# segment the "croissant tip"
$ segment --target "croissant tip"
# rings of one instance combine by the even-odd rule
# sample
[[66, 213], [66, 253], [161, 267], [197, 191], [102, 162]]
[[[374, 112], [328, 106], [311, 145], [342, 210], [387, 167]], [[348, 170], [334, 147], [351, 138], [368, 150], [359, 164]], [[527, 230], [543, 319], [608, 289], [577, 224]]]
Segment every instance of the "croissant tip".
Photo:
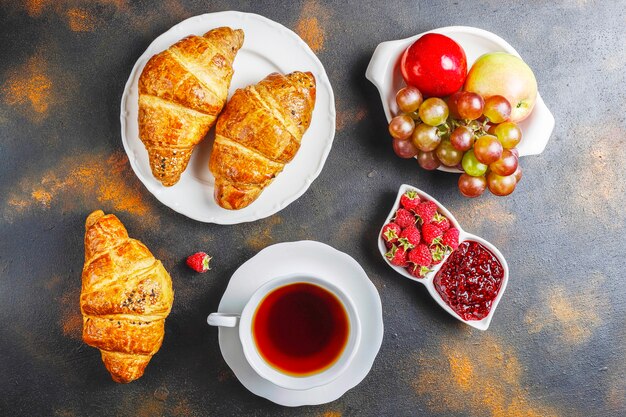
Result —
[[99, 219], [105, 215], [105, 213], [101, 210], [96, 210], [91, 213], [88, 216], [85, 222], [85, 229], [87, 230], [95, 224]]

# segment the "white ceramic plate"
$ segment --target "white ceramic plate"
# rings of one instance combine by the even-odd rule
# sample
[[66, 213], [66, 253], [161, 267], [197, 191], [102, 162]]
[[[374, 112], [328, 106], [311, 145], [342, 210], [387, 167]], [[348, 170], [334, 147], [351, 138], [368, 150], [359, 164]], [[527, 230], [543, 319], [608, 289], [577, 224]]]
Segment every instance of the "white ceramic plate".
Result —
[[[400, 58], [405, 49], [411, 45], [418, 38], [427, 33], [437, 33], [445, 35], [456, 41], [465, 51], [469, 69], [476, 59], [485, 53], [503, 51], [519, 56], [518, 52], [502, 38], [488, 31], [472, 27], [458, 26], [450, 26], [436, 29], [416, 35], [406, 39], [384, 42], [378, 45], [372, 57], [366, 72], [366, 77], [378, 88], [388, 122], [399, 110], [395, 101], [396, 92], [406, 85], [402, 77], [398, 64]], [[519, 123], [524, 136], [518, 146], [520, 156], [542, 154], [554, 128], [555, 119], [538, 93], [535, 106], [529, 117], [523, 121]], [[458, 169], [441, 166], [440, 170], [448, 172], [462, 172]]]
[[278, 277], [300, 273], [329, 278], [338, 287], [347, 293], [354, 302], [361, 325], [361, 342], [353, 359], [346, 370], [334, 380], [326, 385], [305, 390], [291, 390], [277, 386], [259, 376], [246, 361], [240, 340], [238, 327], [219, 327], [219, 345], [224, 359], [242, 384], [253, 393], [283, 406], [317, 405], [333, 401], [361, 382], [369, 372], [382, 343], [383, 335], [382, 307], [378, 292], [362, 268], [352, 257], [325, 244], [313, 241], [300, 241], [275, 244], [264, 249], [237, 269], [231, 278], [227, 288], [219, 304], [218, 312], [229, 314], [240, 314], [248, 300], [257, 289], [268, 281]]
[[[121, 132], [123, 145], [135, 173], [150, 192], [165, 205], [182, 214], [198, 221], [222, 224], [233, 224], [252, 221], [267, 217], [279, 211], [302, 195], [319, 174], [330, 151], [335, 133], [335, 108], [333, 92], [324, 67], [305, 42], [292, 31], [277, 23], [259, 15], [232, 11], [198, 15], [179, 23], [153, 41], [136, 63], [126, 84], [121, 104]], [[166, 49], [179, 40], [191, 34], [201, 35], [210, 30], [222, 26], [244, 29], [245, 41], [234, 61], [234, 75], [231, 82], [230, 95], [237, 89], [256, 83], [272, 72], [288, 73], [296, 70], [313, 72], [317, 83], [317, 96], [311, 124], [302, 141], [301, 147], [295, 157], [277, 177], [273, 183], [265, 189], [257, 200], [244, 209], [233, 211], [220, 208], [213, 199], [214, 179], [208, 168], [214, 133], [213, 128], [207, 138], [196, 147], [186, 170], [177, 184], [171, 187], [165, 187], [153, 177], [149, 166], [148, 155], [138, 135], [138, 78], [150, 57]]]
[[[464, 231], [454, 216], [440, 203], [428, 194], [410, 185], [403, 184], [398, 191], [397, 197], [378, 235], [378, 245], [381, 255], [388, 265], [398, 273], [407, 278], [420, 283], [424, 285], [433, 299], [447, 312], [454, 317], [464, 323], [479, 330], [487, 330], [508, 283], [509, 271], [507, 262], [503, 255], [494, 245], [482, 238]], [[400, 206], [400, 198], [405, 192], [410, 190], [416, 191], [420, 198], [424, 200], [432, 201], [437, 204], [439, 212], [449, 219], [453, 227], [459, 229], [459, 242], [468, 241], [474, 241], [480, 243], [493, 253], [503, 266], [504, 272], [500, 290], [492, 304], [489, 314], [481, 320], [464, 320], [445, 302], [437, 291], [433, 282], [435, 276], [450, 255], [448, 253], [441, 262], [433, 267], [432, 271], [426, 274], [424, 278], [417, 278], [408, 273], [404, 268], [392, 265], [385, 256], [387, 249], [381, 236], [383, 227], [390, 222], [396, 211]]]

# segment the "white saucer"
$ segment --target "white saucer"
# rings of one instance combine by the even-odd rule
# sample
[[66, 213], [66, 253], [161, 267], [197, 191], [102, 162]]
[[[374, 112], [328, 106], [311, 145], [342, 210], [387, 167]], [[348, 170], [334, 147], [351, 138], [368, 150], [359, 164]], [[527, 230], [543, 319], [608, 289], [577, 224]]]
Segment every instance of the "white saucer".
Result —
[[[232, 11], [225, 11], [194, 16], [176, 25], [155, 39], [136, 62], [126, 84], [121, 104], [121, 133], [123, 145], [134, 172], [147, 189], [163, 204], [186, 216], [199, 221], [222, 224], [234, 224], [252, 221], [267, 217], [281, 210], [301, 196], [320, 173], [331, 148], [335, 132], [335, 106], [332, 87], [322, 64], [305, 42], [296, 34], [282, 25], [259, 15]], [[229, 92], [229, 97], [237, 89], [256, 83], [272, 72], [311, 71], [316, 79], [316, 101], [310, 127], [304, 135], [300, 149], [294, 158], [277, 177], [250, 206], [240, 210], [226, 210], [216, 204], [213, 197], [214, 179], [208, 168], [208, 163], [213, 144], [214, 128], [195, 149], [188, 166], [177, 184], [171, 187], [165, 187], [153, 177], [149, 164], [147, 151], [139, 138], [138, 121], [138, 79], [148, 59], [190, 34], [200, 35], [221, 25], [244, 30], [245, 40], [234, 61], [234, 72]]]
[[253, 393], [280, 405], [291, 406], [316, 405], [334, 401], [361, 382], [369, 372], [382, 343], [383, 333], [382, 307], [378, 292], [362, 268], [352, 257], [325, 244], [313, 241], [300, 241], [275, 244], [264, 249], [237, 269], [231, 278], [217, 310], [221, 313], [240, 314], [251, 295], [262, 285], [271, 279], [299, 272], [305, 275], [309, 273], [332, 278], [335, 285], [349, 293], [356, 306], [357, 313], [362, 324], [362, 333], [360, 346], [353, 360], [344, 373], [327, 385], [306, 390], [289, 390], [273, 384], [259, 376], [251, 367], [245, 359], [237, 328], [219, 327], [219, 344], [224, 359], [241, 383]]

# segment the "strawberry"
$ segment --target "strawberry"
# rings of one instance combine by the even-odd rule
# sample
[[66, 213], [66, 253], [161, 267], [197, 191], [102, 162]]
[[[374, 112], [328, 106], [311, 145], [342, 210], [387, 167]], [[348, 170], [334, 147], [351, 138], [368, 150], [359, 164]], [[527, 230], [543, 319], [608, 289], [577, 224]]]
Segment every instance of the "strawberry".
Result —
[[446, 253], [443, 248], [439, 245], [435, 245], [431, 250], [432, 259], [433, 261], [433, 265], [437, 265], [437, 264], [441, 263]]
[[406, 249], [401, 246], [397, 246], [393, 245], [389, 251], [384, 255], [389, 261], [392, 265], [399, 266], [406, 266], [407, 256]]
[[382, 230], [381, 236], [386, 243], [391, 244], [397, 242], [399, 236], [402, 228], [395, 223], [392, 222], [385, 225]]
[[421, 201], [416, 191], [412, 190], [409, 190], [402, 195], [400, 199], [400, 206], [410, 211], [414, 211], [416, 207]]
[[416, 214], [422, 222], [422, 224], [427, 224], [432, 222], [434, 217], [437, 212], [437, 206], [434, 202], [430, 201], [424, 201], [416, 206], [415, 211]]
[[410, 264], [407, 269], [410, 274], [418, 278], [424, 277], [426, 273], [430, 271], [430, 267], [432, 263], [432, 258], [431, 253], [427, 245], [422, 243], [418, 245], [412, 250], [408, 254], [408, 261]]
[[443, 233], [435, 224], [430, 223], [422, 225], [422, 238], [425, 243], [429, 245], [439, 244], [441, 240]]
[[449, 250], [454, 250], [458, 248], [459, 242], [459, 230], [455, 228], [449, 228], [444, 234], [442, 240], [442, 244], [447, 247], [451, 249]]
[[400, 207], [396, 212], [395, 219], [395, 223], [403, 229], [412, 225], [415, 225], [416, 221], [415, 216], [409, 211]]
[[187, 265], [196, 272], [203, 273], [210, 270], [209, 263], [212, 258], [204, 252], [198, 252], [188, 257], [186, 261]]
[[443, 232], [444, 232], [450, 228], [450, 223], [448, 219], [444, 216], [437, 212], [434, 217], [433, 220], [433, 224], [434, 224]]
[[405, 238], [411, 245], [416, 246], [420, 243], [421, 237], [419, 230], [414, 225], [406, 228], [401, 231], [400, 236], [401, 238]]

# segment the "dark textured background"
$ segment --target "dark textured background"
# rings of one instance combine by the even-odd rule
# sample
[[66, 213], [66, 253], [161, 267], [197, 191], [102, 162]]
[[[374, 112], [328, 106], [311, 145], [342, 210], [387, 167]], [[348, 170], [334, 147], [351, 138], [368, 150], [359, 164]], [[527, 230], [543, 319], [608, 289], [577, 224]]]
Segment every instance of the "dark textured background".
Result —
[[[315, 1], [296, 2], [216, 1], [37, 0], [0, 2], [0, 415], [61, 416], [305, 415], [330, 417], [364, 415], [495, 416], [617, 416], [626, 414], [626, 289], [623, 278], [625, 205], [626, 14], [623, 2], [564, 1], [546, 2], [488, 1], [356, 2], [340, 5]], [[194, 222], [159, 204], [134, 177], [121, 146], [118, 114], [123, 87], [136, 59], [156, 36], [188, 16], [230, 9], [259, 13], [297, 31], [316, 51], [334, 86], [338, 116], [337, 135], [324, 170], [305, 195], [275, 216], [249, 224], [218, 226]], [[376, 44], [454, 23], [488, 29], [508, 40], [535, 71], [544, 99], [556, 118], [556, 128], [543, 155], [523, 158], [524, 179], [512, 197], [465, 199], [458, 194], [455, 175], [422, 172], [414, 161], [400, 160], [393, 155], [377, 91], [363, 76]], [[243, 389], [220, 356], [216, 330], [205, 325], [206, 314], [215, 310], [231, 274], [242, 263], [268, 244], [307, 238], [322, 241], [352, 255], [362, 264], [381, 294], [386, 329], [383, 345], [371, 372], [361, 384], [331, 404], [295, 409], [282, 408]], [[97, 208], [115, 212], [130, 230], [161, 258], [173, 277], [176, 297], [162, 347], [141, 379], [129, 385], [113, 384], [96, 350], [81, 343], [78, 299], [83, 255], [83, 224], [86, 214]], [[431, 300], [424, 288], [393, 273], [377, 255], [376, 235], [400, 183], [414, 184], [444, 202], [466, 229], [495, 243], [507, 257], [511, 271], [509, 285], [490, 329], [483, 334], [453, 320]], [[199, 249], [214, 255], [213, 271], [204, 275], [193, 274], [184, 264], [184, 258]]]

